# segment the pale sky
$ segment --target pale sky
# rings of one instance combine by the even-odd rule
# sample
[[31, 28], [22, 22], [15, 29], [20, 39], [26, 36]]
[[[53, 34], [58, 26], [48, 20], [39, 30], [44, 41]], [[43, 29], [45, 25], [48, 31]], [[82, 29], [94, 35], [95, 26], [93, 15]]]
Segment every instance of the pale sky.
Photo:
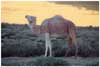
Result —
[[88, 10], [84, 7], [83, 7], [80, 9], [78, 9], [78, 8], [71, 5], [61, 4], [52, 3], [48, 2], [37, 2], [29, 1], [25, 2], [23, 1], [17, 2], [19, 1], [14, 2], [10, 2], [11, 1], [7, 2], [2, 2], [1, 5], [1, 21], [4, 22], [12, 23], [17, 24], [26, 24], [28, 23], [26, 19], [25, 20], [25, 15], [30, 15], [35, 16], [37, 17], [37, 21], [36, 23], [40, 25], [43, 21], [44, 20], [47, 18], [49, 18], [55, 15], [60, 15], [64, 17], [66, 19], [73, 21], [73, 24], [74, 22], [76, 26], [88, 26], [90, 25], [95, 26], [99, 26], [99, 11], [92, 10]]

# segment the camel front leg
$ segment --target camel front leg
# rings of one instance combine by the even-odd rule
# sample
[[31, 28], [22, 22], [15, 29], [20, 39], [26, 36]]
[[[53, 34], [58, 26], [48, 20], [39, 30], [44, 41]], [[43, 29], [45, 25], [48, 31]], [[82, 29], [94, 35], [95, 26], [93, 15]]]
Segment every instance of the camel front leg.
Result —
[[47, 56], [48, 48], [49, 48], [50, 57], [51, 55], [52, 57], [52, 52], [51, 41], [49, 35], [49, 33], [45, 33], [45, 48], [46, 48], [45, 52], [45, 56]]
[[45, 58], [47, 55], [48, 49], [48, 45], [46, 41], [44, 42], [46, 42], [45, 47]]
[[49, 38], [49, 46], [50, 56], [52, 56], [52, 49], [51, 40]]

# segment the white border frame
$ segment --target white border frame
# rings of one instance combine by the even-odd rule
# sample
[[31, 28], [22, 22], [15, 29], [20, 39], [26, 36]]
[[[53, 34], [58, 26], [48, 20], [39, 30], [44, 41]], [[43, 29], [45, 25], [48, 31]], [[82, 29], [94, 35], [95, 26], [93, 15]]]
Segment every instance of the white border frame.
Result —
[[[99, 0], [0, 0], [0, 5], [1, 7], [1, 2], [4, 1], [16, 1], [14, 2], [19, 1], [99, 1], [99, 4], [100, 2]], [[49, 67], [47, 66], [1, 66], [4, 67]], [[1, 46], [0, 47], [0, 67], [1, 65]], [[66, 66], [69, 67], [86, 67], [88, 66]], [[99, 61], [100, 59], [100, 45], [99, 47]], [[1, 9], [0, 11], [0, 23], [1, 21]], [[57, 66], [48, 66], [51, 67], [59, 67]], [[0, 32], [1, 30], [1, 23], [0, 25]], [[99, 5], [99, 12], [100, 10], [100, 4]], [[65, 66], [58, 66], [61, 67], [67, 67]], [[99, 13], [99, 19], [100, 17], [100, 11]], [[99, 33], [100, 33], [100, 27], [99, 28]], [[99, 45], [100, 43], [100, 39], [99, 40]], [[88, 67], [93, 67], [94, 66], [90, 66]], [[99, 34], [99, 38], [100, 38], [100, 34]], [[1, 38], [0, 36], [0, 40], [1, 40]], [[1, 43], [0, 41], [0, 45], [1, 45]], [[96, 66], [94, 67], [99, 67], [97, 66]], [[100, 61], [99, 64], [100, 66]], [[100, 18], [99, 21], [100, 22]], [[98, 24], [100, 25], [100, 23]], [[0, 35], [1, 36], [1, 32]]]

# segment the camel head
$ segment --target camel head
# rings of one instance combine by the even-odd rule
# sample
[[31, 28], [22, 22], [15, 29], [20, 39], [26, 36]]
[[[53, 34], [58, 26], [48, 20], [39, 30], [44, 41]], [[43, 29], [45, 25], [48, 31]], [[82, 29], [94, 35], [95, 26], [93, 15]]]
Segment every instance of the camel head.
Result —
[[36, 17], [34, 16], [27, 15], [24, 17], [28, 20], [29, 24], [36, 23]]
[[37, 26], [36, 25], [36, 17], [34, 16], [27, 15], [24, 17], [28, 20], [29, 24], [28, 22], [28, 27], [30, 28], [33, 33], [34, 31], [33, 27]]

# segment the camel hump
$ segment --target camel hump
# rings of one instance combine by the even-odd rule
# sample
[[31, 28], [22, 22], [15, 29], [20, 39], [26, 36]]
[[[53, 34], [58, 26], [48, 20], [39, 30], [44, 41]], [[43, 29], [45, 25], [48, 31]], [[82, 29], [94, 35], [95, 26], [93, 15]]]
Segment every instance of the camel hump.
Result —
[[52, 18], [64, 18], [60, 15], [56, 15]]
[[63, 16], [60, 15], [56, 15], [51, 18], [51, 19], [56, 22], [57, 21], [64, 21], [65, 20]]
[[65, 26], [73, 26], [74, 27], [75, 26], [73, 22], [69, 20], [64, 18], [64, 17], [60, 15], [56, 15], [52, 17], [44, 20], [42, 24], [42, 26], [48, 26], [48, 24], [50, 24], [54, 26], [56, 25], [59, 26], [60, 25], [61, 27], [64, 23]]
[[45, 25], [47, 25], [49, 23], [55, 24], [56, 23], [62, 23], [67, 21], [70, 22], [68, 20], [64, 19], [65, 18], [60, 15], [56, 15], [52, 17], [44, 20], [42, 24]]
[[48, 30], [49, 33], [54, 34], [54, 33], [59, 34], [66, 34], [67, 36], [67, 32], [68, 33], [70, 28], [75, 26], [74, 25], [71, 21], [65, 19], [61, 16], [60, 15], [56, 15], [52, 17], [45, 20], [44, 21], [41, 26], [41, 32], [45, 32], [45, 30]]

